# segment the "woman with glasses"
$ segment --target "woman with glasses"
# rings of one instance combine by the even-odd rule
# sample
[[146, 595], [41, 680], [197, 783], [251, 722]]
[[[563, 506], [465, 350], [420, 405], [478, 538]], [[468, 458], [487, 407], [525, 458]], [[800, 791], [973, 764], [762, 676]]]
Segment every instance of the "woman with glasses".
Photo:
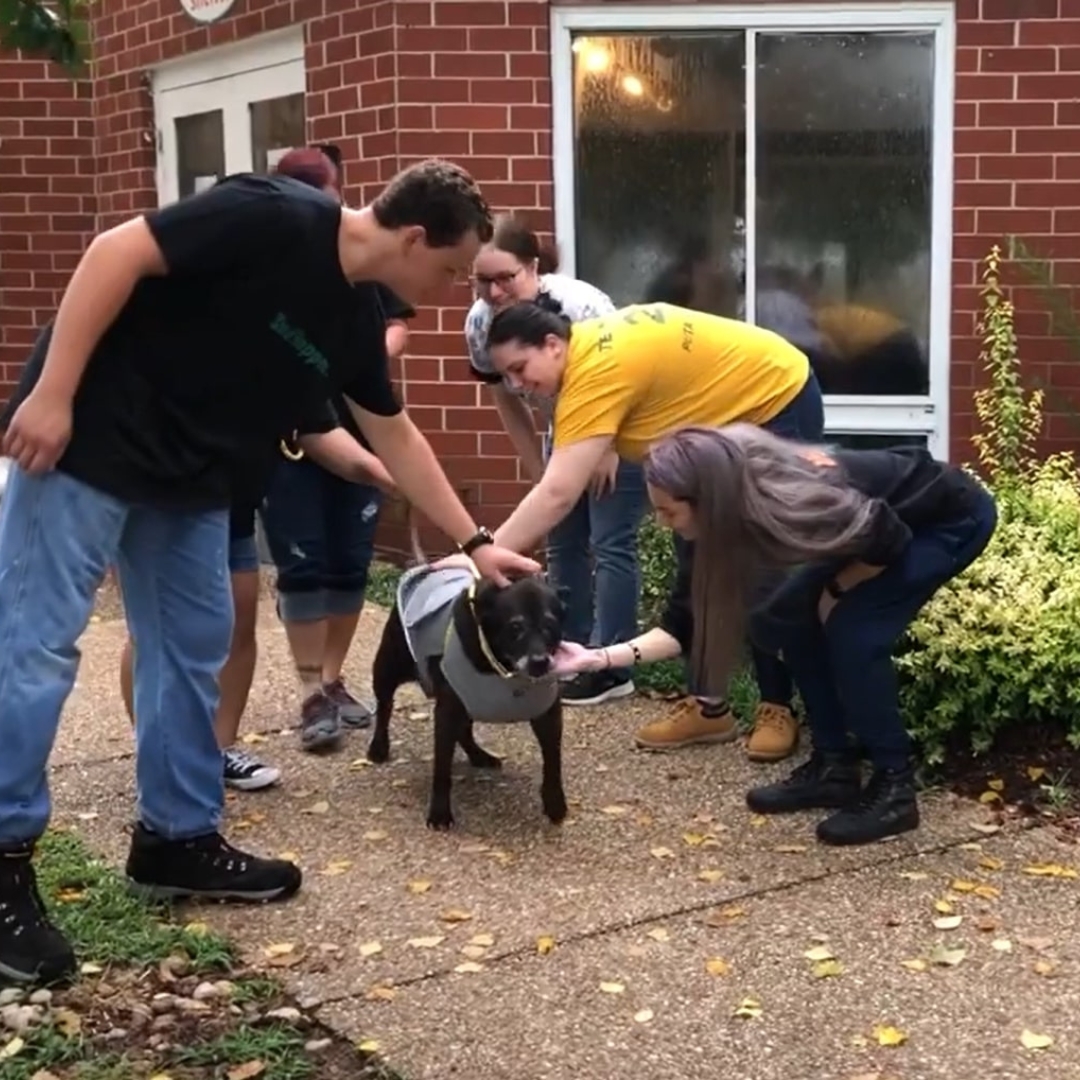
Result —
[[[611, 645], [636, 635], [639, 580], [636, 539], [638, 526], [647, 504], [641, 466], [621, 460], [613, 449], [596, 464], [586, 489], [563, 520], [549, 533], [547, 551], [549, 570], [567, 607], [566, 639], [585, 644]], [[557, 273], [557, 253], [542, 247], [536, 235], [520, 221], [509, 215], [496, 220], [493, 239], [475, 259], [472, 282], [477, 298], [467, 316], [465, 332], [473, 375], [490, 386], [495, 406], [531, 482], [539, 484], [551, 451], [551, 404], [514, 390], [496, 371], [485, 344], [493, 315], [518, 301], [535, 301], [575, 322], [615, 311], [610, 297], [589, 283]], [[628, 670], [622, 669], [580, 675], [563, 688], [563, 701], [571, 705], [592, 705], [631, 694], [635, 690]], [[531, 406], [540, 409], [548, 429], [539, 443]]]

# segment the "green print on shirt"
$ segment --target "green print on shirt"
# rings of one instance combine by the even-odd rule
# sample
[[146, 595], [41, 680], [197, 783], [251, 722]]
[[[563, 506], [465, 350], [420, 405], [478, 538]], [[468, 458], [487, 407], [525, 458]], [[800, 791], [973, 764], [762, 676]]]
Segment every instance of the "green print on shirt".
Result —
[[328, 375], [329, 367], [328, 361], [318, 348], [309, 341], [303, 330], [292, 325], [284, 314], [279, 312], [270, 322], [270, 329], [291, 346], [303, 363], [313, 368], [324, 377]]

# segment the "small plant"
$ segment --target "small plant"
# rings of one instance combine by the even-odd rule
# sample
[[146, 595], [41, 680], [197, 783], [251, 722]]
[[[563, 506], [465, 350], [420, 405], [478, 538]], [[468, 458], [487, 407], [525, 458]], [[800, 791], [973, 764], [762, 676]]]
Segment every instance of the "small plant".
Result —
[[0, 0], [0, 48], [18, 50], [28, 55], [39, 56], [55, 61], [73, 74], [80, 74], [86, 57], [88, 13], [87, 0], [53, 0], [49, 4], [39, 0]]

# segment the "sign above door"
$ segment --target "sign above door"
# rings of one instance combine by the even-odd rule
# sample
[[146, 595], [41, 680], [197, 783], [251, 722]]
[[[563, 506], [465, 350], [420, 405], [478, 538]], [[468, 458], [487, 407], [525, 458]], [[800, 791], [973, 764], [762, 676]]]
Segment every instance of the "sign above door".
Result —
[[234, 6], [236, 0], [180, 0], [182, 8], [195, 20], [202, 23], [211, 23], [224, 17]]

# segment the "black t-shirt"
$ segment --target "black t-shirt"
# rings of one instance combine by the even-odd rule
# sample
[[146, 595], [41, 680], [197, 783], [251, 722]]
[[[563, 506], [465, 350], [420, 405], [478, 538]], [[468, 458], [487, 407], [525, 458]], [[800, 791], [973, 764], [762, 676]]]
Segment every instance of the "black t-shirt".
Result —
[[[192, 510], [260, 502], [280, 439], [300, 427], [335, 394], [344, 393], [364, 409], [384, 416], [401, 411], [390, 381], [385, 348], [385, 322], [375, 284], [353, 285], [344, 278], [338, 257], [339, 203], [321, 192], [286, 177], [243, 174], [226, 178], [214, 187], [145, 216], [169, 268], [166, 276], [142, 280], [91, 356], [75, 398], [72, 439], [57, 468], [123, 500]], [[40, 337], [11, 404], [12, 411], [36, 383], [45, 357], [50, 327]]]

